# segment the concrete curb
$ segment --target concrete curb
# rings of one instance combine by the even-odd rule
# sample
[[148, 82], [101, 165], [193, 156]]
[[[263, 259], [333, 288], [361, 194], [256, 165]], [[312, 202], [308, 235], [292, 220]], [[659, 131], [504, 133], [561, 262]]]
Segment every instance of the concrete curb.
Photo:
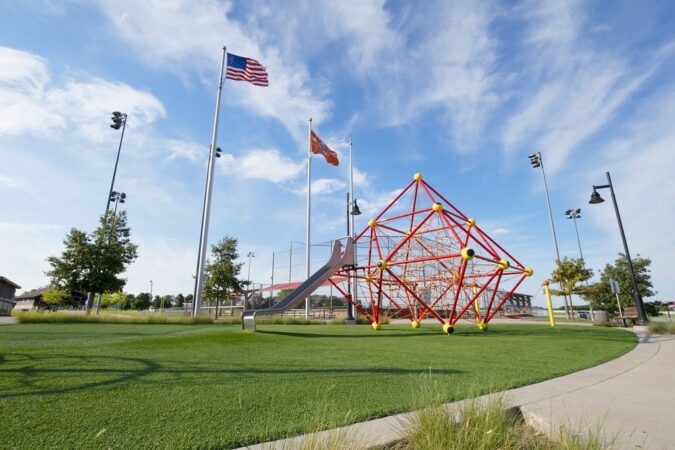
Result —
[[[616, 359], [594, 367], [543, 382], [494, 394], [502, 396], [513, 408], [519, 408], [526, 423], [537, 430], [555, 438], [562, 426], [574, 433], [602, 432], [605, 440], [612, 443], [612, 448], [631, 448], [656, 449], [671, 448], [675, 443], [675, 432], [672, 425], [675, 421], [675, 392], [672, 388], [675, 371], [675, 336], [653, 336], [635, 331], [639, 338], [639, 344], [630, 352]], [[366, 449], [395, 443], [403, 437], [404, 424], [409, 423], [416, 413], [410, 412], [305, 435], [244, 447], [238, 450], [280, 450], [326, 447], [329, 442], [339, 442], [342, 448]], [[444, 405], [448, 409], [461, 408], [461, 401]], [[652, 383], [644, 383], [645, 375], [653, 377]], [[491, 396], [483, 396], [474, 400], [485, 401]]]

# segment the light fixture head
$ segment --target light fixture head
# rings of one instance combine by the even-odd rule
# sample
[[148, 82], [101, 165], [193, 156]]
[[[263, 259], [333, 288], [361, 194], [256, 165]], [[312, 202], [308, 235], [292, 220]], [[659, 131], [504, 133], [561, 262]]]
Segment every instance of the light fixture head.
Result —
[[351, 211], [351, 215], [360, 215], [362, 214], [358, 206], [356, 199], [353, 202], [352, 208]]
[[591, 198], [589, 202], [589, 204], [598, 204], [604, 202], [604, 200], [597, 191], [597, 190], [594, 189], [592, 195], [591, 193]]

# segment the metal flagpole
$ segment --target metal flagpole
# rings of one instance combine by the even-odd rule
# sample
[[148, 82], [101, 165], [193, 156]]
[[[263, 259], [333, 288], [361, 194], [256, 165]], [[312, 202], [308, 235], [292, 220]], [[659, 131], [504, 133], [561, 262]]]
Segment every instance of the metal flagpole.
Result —
[[192, 313], [194, 317], [199, 314], [202, 297], [202, 291], [204, 283], [204, 270], [208, 238], [208, 233], [213, 182], [213, 177], [217, 138], [220, 106], [222, 89], [224, 81], [224, 75], [225, 59], [227, 54], [225, 45], [223, 51], [218, 87], [213, 130], [210, 148], [205, 192], [201, 226], [196, 278], [193, 300], [193, 309]]
[[[355, 201], [354, 197], [353, 186], [353, 169], [352, 146], [352, 140], [350, 137], [349, 142], [349, 171], [350, 199], [352, 208]], [[355, 304], [357, 300], [357, 290], [356, 277], [352, 281], [353, 286], [351, 290], [352, 299]], [[351, 222], [350, 235], [353, 239], [355, 235], [354, 215], [350, 214], [351, 218], [350, 217]], [[353, 319], [356, 314], [356, 308], [352, 305], [348, 303], [348, 307], [352, 313], [347, 315]], [[356, 246], [354, 243], [354, 263], [356, 264], [357, 261]]]
[[271, 306], [273, 295], [274, 280], [275, 252], [273, 252], [272, 257], [272, 262], [271, 281], [270, 293], [269, 297], [270, 299], [269, 306], [267, 307], [272, 307]]
[[[311, 215], [311, 160], [312, 162], [311, 153], [311, 142], [312, 122], [312, 118], [309, 118], [308, 145], [307, 182], [307, 198], [306, 239], [306, 279], [310, 278], [310, 237]], [[310, 296], [307, 297], [305, 304], [305, 319], [309, 319], [310, 311]]]

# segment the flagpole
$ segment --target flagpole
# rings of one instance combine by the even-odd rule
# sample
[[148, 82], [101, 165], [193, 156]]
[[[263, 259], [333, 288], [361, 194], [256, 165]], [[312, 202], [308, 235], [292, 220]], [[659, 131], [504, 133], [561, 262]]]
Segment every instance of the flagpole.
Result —
[[[349, 185], [350, 193], [351, 209], [353, 209], [354, 202], [353, 181], [353, 169], [352, 146], [352, 140], [350, 137], [349, 142]], [[356, 278], [353, 278], [352, 299], [353, 302], [356, 303], [357, 293], [357, 289]], [[351, 226], [350, 230], [351, 232], [350, 234], [353, 239], [355, 235], [355, 219], [353, 214], [350, 214]], [[354, 306], [350, 304], [346, 305], [351, 309], [351, 314], [347, 315], [354, 319], [356, 311]], [[356, 247], [354, 244], [354, 262], [356, 265]]]
[[224, 45], [223, 50], [218, 87], [213, 129], [209, 155], [206, 183], [201, 226], [196, 278], [193, 299], [193, 316], [198, 315], [200, 311], [204, 281], [204, 268], [205, 264], [208, 239], [208, 234], [213, 181], [213, 177], [216, 149], [221, 97], [224, 80], [223, 76], [227, 52]]
[[[312, 118], [309, 118], [308, 144], [307, 181], [307, 206], [306, 229], [306, 279], [310, 278], [310, 244], [311, 210], [311, 149]], [[305, 319], [309, 320], [310, 312], [310, 296], [307, 297], [305, 304]]]

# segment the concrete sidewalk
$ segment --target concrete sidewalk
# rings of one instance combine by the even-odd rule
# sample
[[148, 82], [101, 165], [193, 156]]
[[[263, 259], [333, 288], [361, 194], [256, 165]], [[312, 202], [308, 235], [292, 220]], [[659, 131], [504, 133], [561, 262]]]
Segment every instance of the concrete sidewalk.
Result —
[[16, 319], [14, 317], [8, 316], [0, 316], [0, 325], [7, 324], [13, 324], [17, 323]]
[[[636, 333], [641, 342], [628, 354], [604, 364], [565, 376], [503, 392], [510, 403], [520, 409], [526, 422], [538, 430], [554, 436], [559, 428], [563, 426], [577, 432], [604, 430], [607, 441], [615, 440], [611, 448], [660, 450], [675, 448], [675, 336], [653, 336], [643, 333]], [[338, 439], [346, 446], [366, 449], [391, 443], [401, 439], [401, 424], [407, 423], [414, 413], [406, 413], [303, 436], [245, 447], [252, 450], [292, 449], [299, 448], [302, 442], [316, 443], [319, 449], [320, 443]]]

